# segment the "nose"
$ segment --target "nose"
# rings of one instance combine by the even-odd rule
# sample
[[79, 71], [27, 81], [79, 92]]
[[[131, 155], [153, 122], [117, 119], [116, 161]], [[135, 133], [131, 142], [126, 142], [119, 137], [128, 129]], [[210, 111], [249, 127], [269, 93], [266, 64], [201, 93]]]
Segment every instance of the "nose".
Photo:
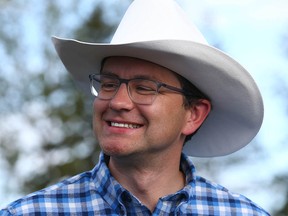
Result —
[[134, 103], [131, 99], [128, 92], [127, 84], [123, 83], [119, 86], [118, 90], [112, 99], [110, 100], [109, 107], [114, 110], [129, 110], [133, 109], [134, 105]]

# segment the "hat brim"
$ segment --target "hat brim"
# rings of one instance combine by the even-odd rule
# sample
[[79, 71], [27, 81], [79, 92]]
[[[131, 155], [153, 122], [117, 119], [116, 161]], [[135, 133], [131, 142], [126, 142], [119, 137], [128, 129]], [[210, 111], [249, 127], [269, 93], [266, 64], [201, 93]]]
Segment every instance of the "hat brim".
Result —
[[203, 157], [210, 157], [227, 155], [236, 151], [247, 145], [255, 136], [258, 132], [261, 126], [263, 118], [263, 104], [261, 95], [256, 84], [250, 75], [238, 62], [219, 50], [210, 46], [189, 41], [177, 40], [164, 40], [148, 41], [119, 44], [87, 43], [74, 40], [53, 37], [53, 42], [59, 56], [66, 68], [72, 75], [75, 80], [77, 85], [86, 93], [90, 94], [89, 80], [88, 75], [99, 72], [102, 60], [106, 57], [113, 56], [126, 56], [133, 57], [149, 61], [165, 67], [175, 72], [184, 77], [191, 82], [203, 92], [210, 97], [213, 108], [211, 112], [197, 133], [185, 145], [183, 151], [190, 156]]

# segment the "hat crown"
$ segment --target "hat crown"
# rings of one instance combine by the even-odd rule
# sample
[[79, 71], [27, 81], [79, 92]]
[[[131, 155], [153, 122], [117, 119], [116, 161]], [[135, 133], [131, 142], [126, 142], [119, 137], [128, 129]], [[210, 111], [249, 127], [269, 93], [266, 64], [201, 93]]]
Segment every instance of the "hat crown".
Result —
[[135, 0], [129, 7], [117, 29], [111, 41], [111, 44], [116, 44], [156, 40], [186, 40], [208, 45], [204, 37], [180, 7], [174, 0]]

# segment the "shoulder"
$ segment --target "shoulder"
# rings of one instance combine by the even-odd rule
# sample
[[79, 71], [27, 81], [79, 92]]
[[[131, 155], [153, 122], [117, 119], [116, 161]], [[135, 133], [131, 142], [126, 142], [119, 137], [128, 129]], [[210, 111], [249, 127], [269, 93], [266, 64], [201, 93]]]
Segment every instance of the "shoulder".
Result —
[[199, 206], [210, 206], [210, 208], [214, 209], [214, 213], [233, 212], [237, 215], [269, 215], [267, 212], [255, 203], [246, 197], [240, 194], [229, 191], [228, 189], [218, 184], [196, 175], [195, 182], [195, 188], [196, 204]]
[[28, 195], [11, 203], [4, 209], [0, 211], [0, 215], [29, 215], [34, 213], [38, 215], [42, 214], [57, 215], [63, 214], [68, 215], [72, 214], [77, 215], [83, 213], [87, 215], [93, 215], [95, 212], [98, 215], [107, 215], [111, 210], [109, 205], [108, 207], [101, 195], [107, 191], [107, 186], [110, 182], [110, 178], [109, 171], [105, 163], [103, 154], [100, 154], [98, 164], [90, 171], [84, 172], [73, 177], [64, 180], [58, 183], [36, 192]]
[[41, 190], [28, 195], [15, 201], [10, 204], [4, 209], [0, 213], [4, 215], [10, 215], [14, 214], [21, 215], [30, 212], [38, 212], [47, 211], [47, 208], [55, 209], [55, 205], [59, 206], [61, 204], [64, 209], [66, 201], [74, 199], [76, 203], [77, 202], [82, 199], [85, 200], [90, 195], [91, 191], [91, 187], [95, 187], [93, 181], [91, 181], [91, 172], [85, 172], [64, 180], [58, 183]]
[[184, 154], [182, 154], [181, 161], [181, 168], [185, 173], [188, 184], [184, 189], [188, 193], [189, 201], [183, 207], [183, 212], [190, 212], [194, 215], [232, 215], [251, 215], [270, 215], [268, 213], [255, 203], [246, 197], [240, 194], [234, 193], [230, 191], [226, 188], [218, 184], [201, 177], [196, 174], [196, 170], [194, 166], [191, 158]]

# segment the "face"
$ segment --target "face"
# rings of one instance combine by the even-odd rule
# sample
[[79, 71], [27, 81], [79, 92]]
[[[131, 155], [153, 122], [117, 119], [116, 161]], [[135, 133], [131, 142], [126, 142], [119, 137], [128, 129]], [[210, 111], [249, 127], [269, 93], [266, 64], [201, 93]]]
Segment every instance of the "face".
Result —
[[[176, 151], [181, 152], [184, 139], [186, 134], [192, 132], [188, 122], [191, 115], [190, 111], [183, 106], [183, 95], [161, 88], [154, 102], [150, 105], [143, 105], [135, 104], [129, 97], [126, 84], [122, 84], [119, 88], [115, 96], [110, 100], [103, 100], [96, 98], [93, 107], [94, 112], [93, 121], [93, 128], [96, 136], [102, 149], [107, 155], [114, 156], [120, 156], [154, 154], [158, 154]], [[107, 73], [112, 74], [120, 78], [127, 79], [142, 77], [161, 82], [180, 88], [180, 83], [173, 72], [156, 64], [138, 59], [125, 57], [112, 57], [107, 59], [103, 67], [102, 73]]]

